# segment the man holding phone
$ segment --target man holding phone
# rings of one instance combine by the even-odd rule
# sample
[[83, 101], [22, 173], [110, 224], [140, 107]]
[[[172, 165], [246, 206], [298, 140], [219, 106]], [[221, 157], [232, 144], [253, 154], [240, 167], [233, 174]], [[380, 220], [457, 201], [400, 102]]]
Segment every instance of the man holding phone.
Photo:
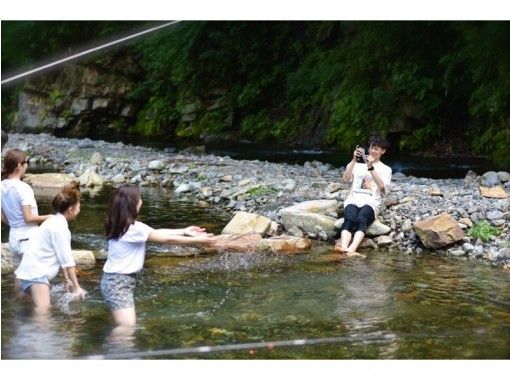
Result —
[[364, 149], [357, 146], [353, 153], [353, 157], [351, 161], [347, 166], [343, 176], [344, 182], [352, 182], [351, 190], [344, 202], [344, 222], [341, 228], [341, 236], [335, 246], [335, 250], [348, 255], [355, 253], [358, 247], [365, 235], [367, 229], [373, 223], [378, 212], [383, 196], [387, 194], [391, 180], [392, 172], [391, 168], [380, 161], [381, 156], [385, 153], [389, 145], [388, 141], [382, 137], [374, 136], [369, 139], [368, 157], [365, 153]]

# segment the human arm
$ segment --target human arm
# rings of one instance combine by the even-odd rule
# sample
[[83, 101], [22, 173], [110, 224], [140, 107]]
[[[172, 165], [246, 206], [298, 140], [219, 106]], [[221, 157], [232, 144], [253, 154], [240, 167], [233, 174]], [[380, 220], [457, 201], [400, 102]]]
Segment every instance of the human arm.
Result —
[[2, 223], [6, 224], [4, 225], [9, 225], [7, 218], [4, 213], [2, 209], [1, 212], [1, 219]]
[[353, 170], [356, 163], [356, 159], [361, 156], [361, 154], [358, 149], [357, 145], [355, 150], [354, 150], [352, 159], [347, 166], [342, 178], [344, 182], [350, 182], [352, 177]]
[[73, 267], [66, 267], [62, 268], [64, 273], [64, 277], [67, 278], [66, 284], [66, 290], [69, 291], [69, 285], [71, 285], [72, 289], [72, 295], [76, 298], [80, 299], [84, 299], [87, 292], [83, 289], [80, 287], [76, 274], [75, 266], [71, 266]]
[[388, 191], [388, 186], [391, 180], [391, 170], [387, 173], [385, 169], [383, 172], [378, 172], [373, 165], [374, 163], [373, 159], [369, 155], [367, 165], [368, 171], [369, 171], [381, 194], [382, 195], [386, 195]]
[[183, 229], [155, 229], [150, 232], [148, 239], [148, 241], [152, 242], [161, 243], [169, 243], [187, 245], [185, 244], [208, 243], [209, 241], [209, 237], [213, 235], [205, 232], [205, 229], [195, 226], [191, 226]]
[[30, 205], [23, 205], [22, 208], [23, 212], [23, 216], [26, 223], [31, 224], [38, 224], [43, 222], [51, 216], [51, 214], [45, 215], [36, 215], [32, 213], [32, 209]]

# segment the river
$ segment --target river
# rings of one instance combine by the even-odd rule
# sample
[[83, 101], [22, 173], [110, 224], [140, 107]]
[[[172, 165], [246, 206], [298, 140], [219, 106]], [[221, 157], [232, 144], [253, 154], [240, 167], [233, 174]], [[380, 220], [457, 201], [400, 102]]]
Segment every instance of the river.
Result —
[[[113, 320], [100, 295], [99, 286], [103, 261], [97, 261], [95, 268], [79, 270], [80, 283], [90, 293], [82, 303], [68, 303], [58, 283], [53, 289], [54, 312], [46, 319], [35, 318], [27, 301], [16, 298], [13, 289], [13, 275], [2, 275], [2, 359], [35, 358], [67, 359], [92, 357], [173, 359], [194, 358], [236, 359], [241, 358], [420, 359], [510, 358], [510, 273], [480, 261], [470, 261], [430, 255], [410, 255], [369, 250], [366, 260], [355, 259], [331, 261], [331, 246], [316, 242], [311, 252], [297, 256], [223, 253], [203, 255], [193, 249], [149, 245], [145, 268], [139, 276], [135, 295], [138, 323], [133, 331], [113, 330]], [[176, 198], [171, 190], [142, 188], [143, 205], [140, 219], [154, 227], [180, 228], [192, 224], [201, 225], [218, 234], [231, 217], [215, 209], [200, 207], [191, 199]], [[81, 213], [76, 221], [70, 223], [73, 247], [98, 251], [106, 248], [106, 242], [101, 235], [101, 226], [112, 189], [106, 188], [93, 197], [84, 193]], [[171, 349], [258, 342], [306, 339], [332, 338], [310, 344], [288, 345], [183, 354], [171, 353]], [[40, 213], [50, 212], [50, 199], [39, 198]], [[2, 242], [7, 240], [7, 229], [2, 225]], [[163, 350], [150, 355], [147, 351]]]

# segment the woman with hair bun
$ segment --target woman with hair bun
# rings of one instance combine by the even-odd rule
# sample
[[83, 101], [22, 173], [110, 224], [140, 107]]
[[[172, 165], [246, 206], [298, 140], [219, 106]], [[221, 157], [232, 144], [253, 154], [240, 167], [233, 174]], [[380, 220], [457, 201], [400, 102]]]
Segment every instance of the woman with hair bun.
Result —
[[1, 221], [10, 226], [9, 237], [9, 250], [12, 258], [15, 265], [19, 264], [28, 240], [37, 228], [38, 224], [43, 222], [52, 215], [39, 215], [37, 205], [32, 188], [21, 180], [24, 176], [28, 167], [29, 159], [25, 153], [18, 149], [12, 149], [6, 152], [3, 162], [1, 189]]
[[74, 261], [71, 250], [71, 234], [68, 226], [68, 222], [75, 219], [80, 211], [80, 193], [76, 182], [71, 182], [58, 193], [53, 200], [52, 205], [56, 213], [43, 222], [31, 237], [26, 251], [18, 268], [15, 272], [16, 276], [20, 281], [21, 291], [31, 295], [37, 312], [46, 313], [50, 306], [50, 280], [56, 276], [61, 267], [66, 281], [66, 290], [70, 290], [68, 285], [72, 286], [72, 294], [75, 298], [83, 299], [86, 293], [79, 285], [76, 274]]

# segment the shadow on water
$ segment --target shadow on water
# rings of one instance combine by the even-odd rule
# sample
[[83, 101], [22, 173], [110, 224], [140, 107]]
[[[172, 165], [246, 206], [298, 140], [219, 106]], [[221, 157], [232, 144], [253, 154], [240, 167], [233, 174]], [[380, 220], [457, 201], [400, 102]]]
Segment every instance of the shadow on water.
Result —
[[[96, 355], [117, 355], [128, 358], [140, 357], [139, 352], [241, 343], [316, 338], [343, 337], [341, 342], [286, 347], [262, 348], [203, 353], [162, 355], [152, 358], [344, 358], [510, 358], [510, 274], [482, 263], [449, 259], [431, 255], [413, 256], [368, 250], [366, 259], [331, 260], [332, 246], [317, 243], [310, 252], [300, 255], [270, 255], [259, 253], [240, 254], [232, 253], [202, 254], [201, 250], [171, 246], [167, 247], [150, 244], [144, 270], [137, 277], [136, 302], [138, 322], [134, 330], [114, 329], [113, 320], [103, 301], [99, 288], [103, 261], [97, 261], [95, 268], [79, 269], [80, 282], [89, 295], [83, 302], [69, 302], [57, 280], [53, 288], [53, 308], [51, 316], [43, 321], [34, 319], [29, 303], [15, 298], [12, 275], [2, 275], [2, 358], [75, 358]], [[191, 224], [204, 225], [217, 234], [230, 217], [195, 205], [193, 200], [176, 200], [171, 192], [153, 189], [143, 191], [144, 206], [140, 218], [152, 226], [178, 228]], [[94, 197], [84, 194], [81, 215], [70, 225], [73, 235], [73, 247], [100, 250], [107, 248], [101, 233], [101, 225], [112, 189], [105, 189]], [[41, 212], [50, 212], [49, 200], [37, 199]], [[2, 240], [6, 239], [6, 231], [2, 228]]]

